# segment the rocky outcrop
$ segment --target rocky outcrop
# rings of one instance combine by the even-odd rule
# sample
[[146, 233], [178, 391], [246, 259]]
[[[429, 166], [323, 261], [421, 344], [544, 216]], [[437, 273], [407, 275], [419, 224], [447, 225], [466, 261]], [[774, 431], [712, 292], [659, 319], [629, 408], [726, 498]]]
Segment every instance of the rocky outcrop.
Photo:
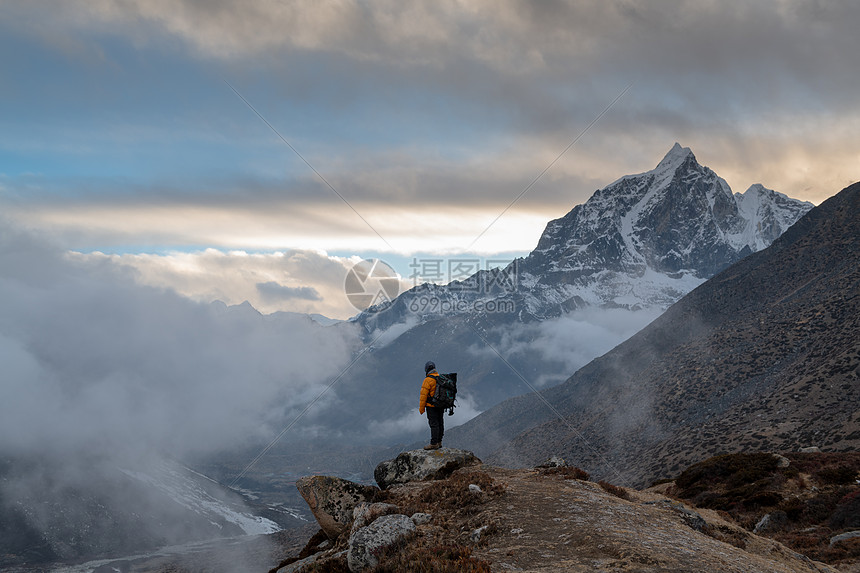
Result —
[[755, 534], [762, 533], [775, 532], [781, 530], [785, 525], [788, 520], [787, 515], [784, 511], [779, 510], [765, 514], [756, 524], [753, 530]]
[[343, 533], [349, 531], [353, 521], [353, 512], [358, 504], [369, 502], [378, 490], [371, 486], [366, 486], [332, 476], [307, 476], [297, 481], [296, 486], [322, 529], [330, 539], [334, 539]]
[[[727, 518], [727, 512], [693, 507], [674, 497], [679, 490], [676, 482], [640, 491], [629, 489], [624, 500], [587, 479], [575, 479], [558, 468], [509, 470], [481, 464], [458, 470], [442, 481], [416, 479], [377, 494], [385, 503], [358, 503], [354, 509], [351, 532], [316, 548], [311, 541], [300, 555], [305, 560], [281, 564], [276, 573], [309, 573], [313, 571], [368, 571], [377, 566], [388, 571], [436, 570], [554, 572], [588, 573], [618, 571], [720, 571], [724, 573], [837, 573], [836, 569], [808, 558], [774, 540], [750, 532]], [[851, 547], [858, 532], [833, 537], [833, 547]], [[818, 479], [804, 472], [805, 464], [799, 453], [784, 456], [809, 480]], [[787, 471], [773, 455], [763, 453], [759, 457], [778, 471]], [[857, 455], [831, 459], [828, 464], [854, 465]], [[750, 462], [738, 467], [749, 470], [758, 466]], [[823, 462], [815, 466], [826, 470], [831, 467]], [[309, 549], [317, 553], [308, 559]]]
[[830, 546], [832, 546], [842, 541], [846, 541], [851, 539], [860, 538], [860, 531], [851, 531], [832, 537], [829, 542]]
[[405, 515], [396, 514], [379, 517], [369, 525], [358, 529], [350, 537], [347, 561], [350, 572], [356, 573], [370, 567], [375, 567], [379, 562], [378, 555], [381, 550], [394, 544], [415, 532], [416, 527], [412, 520]]
[[359, 503], [355, 508], [353, 512], [353, 522], [350, 530], [351, 534], [355, 532], [359, 529], [368, 525], [381, 516], [397, 513], [399, 510], [396, 505], [385, 503]]
[[471, 452], [452, 448], [443, 448], [436, 450], [413, 450], [401, 453], [396, 458], [382, 462], [375, 468], [374, 477], [378, 485], [384, 490], [394, 484], [401, 484], [416, 481], [443, 479], [447, 477], [456, 470], [466, 466], [480, 463], [479, 459]]

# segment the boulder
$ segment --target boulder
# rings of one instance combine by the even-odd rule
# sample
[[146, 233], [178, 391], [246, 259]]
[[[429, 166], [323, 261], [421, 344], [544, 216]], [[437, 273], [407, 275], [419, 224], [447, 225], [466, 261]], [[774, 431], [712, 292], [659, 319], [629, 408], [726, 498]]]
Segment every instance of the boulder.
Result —
[[485, 525], [472, 531], [470, 535], [470, 539], [473, 543], [477, 543], [481, 540], [482, 535], [489, 527], [489, 525]]
[[566, 467], [567, 465], [566, 461], [562, 458], [556, 455], [553, 455], [541, 464], [534, 467], [537, 469], [543, 469], [561, 467]]
[[753, 533], [759, 534], [760, 533], [780, 531], [788, 521], [788, 517], [785, 511], [778, 510], [764, 515], [754, 528]]
[[465, 466], [480, 463], [479, 459], [471, 452], [452, 448], [442, 448], [435, 450], [413, 450], [402, 453], [392, 460], [384, 461], [377, 466], [374, 473], [375, 480], [383, 490], [394, 484], [447, 478], [453, 471]]
[[681, 517], [683, 522], [697, 532], [702, 532], [707, 524], [706, 520], [698, 513], [689, 509], [683, 507], [679, 507], [675, 509]]
[[850, 531], [830, 538], [830, 547], [839, 542], [860, 537], [860, 531]]
[[371, 503], [361, 502], [353, 509], [353, 522], [351, 528], [351, 534], [359, 529], [366, 526], [374, 521], [381, 516], [393, 514], [399, 512], [399, 508], [395, 505], [386, 503]]
[[353, 510], [359, 503], [370, 501], [378, 490], [371, 486], [366, 486], [340, 478], [329, 476], [309, 476], [298, 479], [296, 486], [322, 529], [330, 539], [334, 539], [343, 533], [349, 530], [353, 522]]
[[381, 550], [396, 543], [415, 532], [416, 526], [408, 516], [398, 514], [379, 517], [369, 525], [359, 529], [350, 536], [347, 558], [348, 567], [351, 572], [356, 573], [365, 569], [378, 565], [378, 555]]
[[704, 530], [707, 525], [706, 520], [698, 513], [686, 507], [681, 503], [671, 501], [667, 499], [645, 502], [645, 505], [653, 505], [666, 507], [681, 517], [682, 522], [694, 530], [700, 532]]
[[419, 512], [412, 515], [411, 519], [416, 526], [423, 525], [432, 522], [432, 515], [427, 513], [423, 513]]
[[308, 567], [316, 561], [320, 554], [315, 554], [277, 569], [275, 573], [298, 573], [304, 568]]

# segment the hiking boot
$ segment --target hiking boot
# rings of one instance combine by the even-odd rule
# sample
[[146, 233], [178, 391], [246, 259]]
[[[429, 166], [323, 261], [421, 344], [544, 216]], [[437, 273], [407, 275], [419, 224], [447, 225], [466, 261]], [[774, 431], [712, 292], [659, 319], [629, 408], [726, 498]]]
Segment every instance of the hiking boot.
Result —
[[438, 449], [439, 446], [431, 443], [431, 444], [426, 445], [422, 448], [425, 450], [433, 450]]

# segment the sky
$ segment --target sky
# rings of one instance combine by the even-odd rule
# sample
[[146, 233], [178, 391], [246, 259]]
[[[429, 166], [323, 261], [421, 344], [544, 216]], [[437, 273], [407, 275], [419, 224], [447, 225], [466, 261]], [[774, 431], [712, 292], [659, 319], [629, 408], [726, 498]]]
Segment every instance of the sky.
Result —
[[127, 268], [139, 283], [168, 290], [198, 301], [250, 302], [263, 312], [286, 310], [347, 318], [356, 312], [343, 293], [344, 275], [361, 258], [380, 258], [402, 275], [404, 289], [423, 277], [410, 276], [424, 259], [478, 259], [481, 265], [526, 254], [534, 247], [547, 221], [562, 215], [619, 176], [651, 170], [677, 140], [740, 192], [755, 183], [817, 204], [856, 180], [860, 149], [860, 37], [860, 4], [852, 1], [667, 1], [656, 3], [604, 0], [565, 2], [336, 0], [300, 3], [287, 1], [112, 0], [0, 2], [0, 214], [6, 222], [58, 247], [81, 263]]

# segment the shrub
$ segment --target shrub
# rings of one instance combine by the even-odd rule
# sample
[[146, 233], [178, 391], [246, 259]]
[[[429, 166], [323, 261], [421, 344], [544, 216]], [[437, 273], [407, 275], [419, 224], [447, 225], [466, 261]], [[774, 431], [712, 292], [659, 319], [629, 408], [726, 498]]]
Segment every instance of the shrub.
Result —
[[342, 557], [335, 559], [329, 559], [319, 563], [313, 563], [306, 569], [302, 569], [312, 573], [350, 573], [348, 566], [346, 557]]
[[783, 501], [783, 497], [779, 493], [772, 491], [765, 491], [761, 492], [755, 493], [741, 502], [747, 507], [771, 507], [779, 505]]
[[804, 511], [806, 504], [800, 499], [794, 498], [784, 501], [779, 505], [779, 509], [785, 512], [790, 521], [799, 521]]
[[860, 527], [860, 489], [846, 495], [839, 501], [829, 521], [831, 527], [835, 529], [843, 529]]
[[601, 480], [597, 483], [603, 490], [613, 495], [622, 499], [629, 500], [629, 494], [624, 488], [616, 486], [605, 481]]
[[574, 479], [584, 481], [588, 481], [590, 478], [590, 474], [584, 470], [573, 466], [559, 466], [561, 467], [543, 468], [541, 470], [541, 475], [549, 475], [560, 476], [564, 479]]
[[784, 455], [791, 460], [791, 467], [797, 468], [800, 472], [808, 474], [816, 474], [821, 470], [830, 467], [845, 466], [853, 468], [855, 472], [860, 472], [860, 452], [830, 452], [828, 453], [811, 453], [807, 454], [799, 453], [785, 453]]
[[[433, 504], [443, 509], [454, 510], [460, 513], [472, 513], [491, 496], [501, 495], [504, 491], [504, 486], [496, 483], [491, 476], [483, 472], [470, 472], [458, 473], [447, 479], [433, 482], [420, 493], [419, 500], [425, 503]], [[468, 486], [472, 484], [478, 485], [484, 493], [473, 493]]]
[[844, 485], [854, 483], [858, 473], [857, 470], [847, 465], [840, 465], [836, 466], [826, 467], [815, 472], [815, 476], [825, 484]]
[[676, 480], [676, 485], [681, 489], [680, 496], [685, 498], [693, 496], [707, 489], [708, 484], [724, 483], [731, 488], [770, 477], [777, 469], [777, 459], [769, 453], [738, 453], [717, 456], [695, 464], [683, 472]]
[[468, 547], [454, 544], [445, 545], [431, 546], [409, 545], [390, 548], [381, 554], [379, 564], [373, 569], [373, 573], [401, 573], [405, 571], [413, 573], [491, 573], [490, 563], [471, 557], [472, 550]]
[[802, 516], [802, 520], [812, 524], [819, 524], [828, 521], [836, 508], [839, 498], [832, 495], [822, 494], [808, 500]]

